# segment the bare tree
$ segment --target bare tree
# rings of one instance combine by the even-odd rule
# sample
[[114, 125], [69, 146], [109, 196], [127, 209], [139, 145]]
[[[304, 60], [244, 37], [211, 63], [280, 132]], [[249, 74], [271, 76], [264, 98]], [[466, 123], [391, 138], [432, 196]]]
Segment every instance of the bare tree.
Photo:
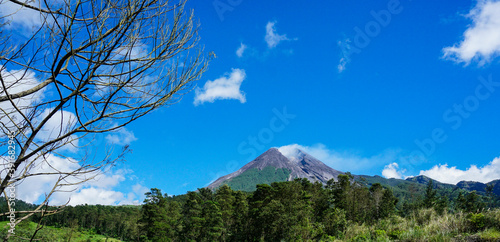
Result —
[[[9, 185], [21, 182], [28, 177], [54, 175], [59, 177], [36, 212], [40, 212], [53, 193], [89, 180], [115, 163], [128, 149], [127, 145], [117, 153], [110, 148], [103, 159], [98, 158], [91, 152], [79, 152], [83, 150], [90, 151], [97, 135], [118, 130], [139, 118], [161, 107], [175, 104], [186, 93], [192, 89], [192, 83], [197, 80], [206, 69], [208, 60], [198, 46], [198, 28], [192, 12], [186, 13], [184, 1], [172, 4], [167, 0], [117, 0], [45, 1], [4, 0], [1, 4], [15, 4], [21, 9], [27, 9], [41, 18], [39, 25], [35, 25], [28, 36], [17, 37], [10, 34], [8, 14], [0, 17], [0, 84], [0, 147], [6, 147], [12, 134], [18, 148], [15, 158], [11, 163], [14, 173], [10, 173], [7, 165], [1, 172], [0, 195]], [[52, 156], [61, 157], [75, 164], [72, 169], [61, 170], [49, 162]], [[68, 150], [79, 149], [78, 157], [68, 158]], [[52, 170], [40, 172], [39, 166], [48, 166]], [[9, 162], [4, 155], [4, 166]]]

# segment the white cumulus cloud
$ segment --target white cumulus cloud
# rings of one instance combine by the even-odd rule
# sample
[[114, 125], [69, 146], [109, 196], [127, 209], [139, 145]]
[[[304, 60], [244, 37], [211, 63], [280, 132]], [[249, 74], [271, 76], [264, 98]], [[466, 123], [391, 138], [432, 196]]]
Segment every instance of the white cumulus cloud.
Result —
[[479, 167], [475, 165], [471, 165], [470, 167], [465, 170], [461, 170], [454, 166], [450, 167], [446, 164], [442, 165], [436, 165], [428, 170], [424, 170], [420, 171], [420, 175], [424, 175], [431, 178], [444, 183], [455, 184], [461, 181], [476, 181], [485, 183], [493, 180], [500, 179], [500, 157], [498, 157], [483, 167]]
[[393, 178], [402, 179], [403, 177], [402, 172], [404, 172], [404, 170], [402, 171], [399, 170], [399, 166], [397, 163], [393, 162], [385, 166], [382, 172], [382, 176], [383, 176], [386, 178]]
[[[131, 188], [126, 195], [122, 192], [118, 190], [131, 187], [123, 185], [124, 182], [130, 182], [134, 180], [131, 175], [134, 171], [127, 169], [119, 169], [117, 170], [111, 170], [104, 173], [93, 172], [76, 176], [71, 176], [64, 179], [63, 183], [68, 184], [75, 184], [57, 188], [57, 191], [50, 198], [49, 205], [62, 205], [69, 201], [69, 205], [88, 204], [116, 205], [127, 204], [140, 204], [144, 198], [144, 194], [148, 189], [137, 182]], [[14, 178], [19, 177], [22, 173], [32, 175], [16, 183], [16, 198], [20, 199], [26, 202], [38, 204], [44, 200], [46, 195], [51, 191], [62, 174], [71, 172], [81, 168], [80, 164], [77, 160], [70, 158], [65, 158], [53, 154], [49, 154], [35, 160], [31, 160], [22, 163], [18, 170], [15, 174]], [[0, 167], [6, 167], [10, 161], [4, 156], [0, 156]], [[96, 177], [84, 183], [79, 184], [77, 183], [92, 176]], [[6, 169], [0, 170], [0, 176], [5, 176]]]
[[[30, 89], [40, 84], [40, 82], [33, 71], [19, 70], [7, 70], [4, 66], [0, 65], [1, 76], [6, 87], [7, 91], [10, 95], [19, 93]], [[10, 101], [0, 102], [0, 122], [10, 129], [14, 129], [12, 121], [19, 124], [23, 119], [22, 115], [16, 110]], [[43, 89], [30, 95], [13, 100], [14, 105], [25, 115], [31, 112], [34, 105], [35, 104], [43, 99], [46, 88]], [[6, 92], [0, 84], [0, 96], [4, 96]]]
[[[69, 158], [63, 158], [49, 153], [45, 158], [41, 157], [35, 160], [29, 160], [22, 163], [13, 177], [18, 178], [22, 174], [28, 174], [33, 175], [24, 179], [23, 181], [16, 184], [16, 198], [17, 198], [30, 203], [35, 203], [44, 199], [45, 194], [49, 193], [58, 179], [60, 173], [65, 173], [73, 171], [81, 167], [76, 160]], [[65, 180], [67, 182], [76, 182], [80, 178], [72, 177]], [[1, 163], [5, 166], [10, 162], [6, 158], [6, 157], [2, 157]], [[5, 176], [4, 169], [0, 174], [4, 177]], [[35, 174], [44, 174], [42, 175], [34, 175]]]
[[123, 186], [122, 183], [128, 180], [131, 180], [130, 175], [134, 171], [123, 169], [119, 169], [118, 171], [100, 174], [95, 179], [88, 182], [79, 188], [74, 192], [66, 195], [65, 197], [63, 193], [57, 194], [60, 202], [67, 201], [69, 198], [69, 205], [89, 204], [114, 205], [127, 205], [131, 204], [136, 205], [141, 204], [145, 197], [143, 194], [150, 190], [141, 184], [137, 183], [131, 187], [133, 189], [126, 194], [118, 190], [118, 187]]
[[69, 205], [74, 205], [85, 204], [94, 205], [98, 204], [105, 205], [115, 205], [116, 201], [123, 200], [125, 196], [120, 192], [99, 188], [91, 187], [89, 188], [81, 189], [80, 191], [72, 195], [70, 200]]
[[463, 62], [467, 65], [472, 61], [479, 61], [480, 64], [487, 62], [492, 58], [497, 56], [500, 52], [500, 1], [486, 0], [480, 0], [476, 6], [471, 10], [467, 16], [468, 18], [472, 19], [472, 25], [463, 33], [463, 39], [461, 42], [450, 47], [446, 47], [443, 49], [444, 57], [459, 62]]
[[[37, 139], [44, 141], [49, 141], [57, 138], [62, 136], [66, 134], [73, 129], [77, 122], [77, 118], [75, 114], [71, 112], [62, 110], [58, 110], [51, 116], [37, 135]], [[59, 143], [65, 144], [62, 148], [62, 150], [67, 150], [73, 152], [77, 152], [78, 142], [78, 137], [75, 135], [70, 135], [69, 138], [65, 139]], [[55, 109], [51, 108], [46, 108], [42, 113], [37, 119], [37, 123], [39, 123], [43, 120], [50, 115], [50, 113]]]
[[231, 73], [226, 73], [221, 77], [212, 81], [207, 81], [202, 88], [196, 88], [195, 92], [195, 96], [194, 105], [198, 105], [206, 102], [210, 102], [212, 103], [216, 100], [230, 99], [234, 99], [238, 100], [242, 103], [246, 102], [245, 94], [239, 89], [246, 76], [244, 69], [232, 69]]
[[239, 48], [237, 49], [236, 54], [238, 57], [242, 57], [244, 52], [247, 48], [247, 45], [246, 45], [242, 43], [241, 43]]

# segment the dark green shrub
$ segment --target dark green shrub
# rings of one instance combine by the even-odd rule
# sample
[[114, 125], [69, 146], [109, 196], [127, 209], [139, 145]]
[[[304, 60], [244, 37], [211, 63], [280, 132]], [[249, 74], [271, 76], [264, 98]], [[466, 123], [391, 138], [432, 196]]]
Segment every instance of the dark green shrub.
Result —
[[369, 241], [367, 237], [365, 236], [367, 235], [359, 235], [355, 237], [352, 241], [356, 242], [360, 241], [358, 242], [365, 241]]
[[375, 238], [384, 238], [388, 235], [387, 234], [385, 230], [375, 230], [374, 232], [373, 230], [372, 237]]
[[404, 231], [396, 229], [397, 230], [394, 230], [388, 233], [389, 238], [395, 240], [395, 239], [399, 239], [404, 232]]
[[474, 231], [478, 231], [484, 229], [486, 220], [484, 214], [480, 213], [471, 213], [467, 215], [467, 218], [471, 228]]
[[488, 228], [500, 228], [500, 210], [492, 210], [494, 211], [489, 211], [484, 213], [485, 219], [485, 227]]

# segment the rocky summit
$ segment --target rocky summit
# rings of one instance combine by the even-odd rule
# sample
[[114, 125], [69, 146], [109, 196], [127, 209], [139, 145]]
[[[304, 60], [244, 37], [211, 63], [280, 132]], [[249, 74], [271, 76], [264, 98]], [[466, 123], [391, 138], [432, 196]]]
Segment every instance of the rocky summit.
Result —
[[224, 184], [228, 184], [232, 189], [250, 191], [255, 190], [255, 185], [264, 183], [269, 184], [273, 182], [286, 181], [290, 181], [296, 178], [306, 178], [312, 182], [320, 182], [324, 184], [331, 179], [336, 180], [338, 175], [344, 173], [333, 169], [317, 159], [303, 151], [296, 148], [284, 147], [282, 148], [271, 148], [235, 172], [219, 178], [208, 186], [209, 189], [214, 189]]

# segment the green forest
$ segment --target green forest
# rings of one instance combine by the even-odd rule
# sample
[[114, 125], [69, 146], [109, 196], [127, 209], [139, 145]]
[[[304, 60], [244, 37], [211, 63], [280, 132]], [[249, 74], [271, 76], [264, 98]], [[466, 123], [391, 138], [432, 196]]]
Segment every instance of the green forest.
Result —
[[[368, 185], [356, 181], [348, 174], [338, 176], [338, 181], [330, 180], [327, 185], [310, 182], [306, 179], [257, 185], [256, 190], [252, 192], [234, 191], [226, 184], [214, 191], [204, 188], [178, 196], [169, 196], [154, 188], [146, 194], [144, 204], [140, 206], [111, 206], [91, 205], [67, 206], [58, 213], [48, 216], [35, 215], [28, 221], [21, 222], [16, 229], [17, 236], [10, 241], [24, 241], [20, 237], [31, 238], [38, 222], [41, 227], [34, 238], [43, 241], [103, 241], [108, 238], [124, 241], [393, 241], [500, 241], [500, 210], [498, 206], [498, 198], [491, 190], [479, 193], [456, 189], [452, 190], [440, 187], [431, 180], [425, 186], [422, 192], [402, 193], [391, 187], [375, 183]], [[1, 230], [2, 236], [6, 236], [6, 229], [4, 225]], [[24, 205], [28, 210], [30, 205]]]

